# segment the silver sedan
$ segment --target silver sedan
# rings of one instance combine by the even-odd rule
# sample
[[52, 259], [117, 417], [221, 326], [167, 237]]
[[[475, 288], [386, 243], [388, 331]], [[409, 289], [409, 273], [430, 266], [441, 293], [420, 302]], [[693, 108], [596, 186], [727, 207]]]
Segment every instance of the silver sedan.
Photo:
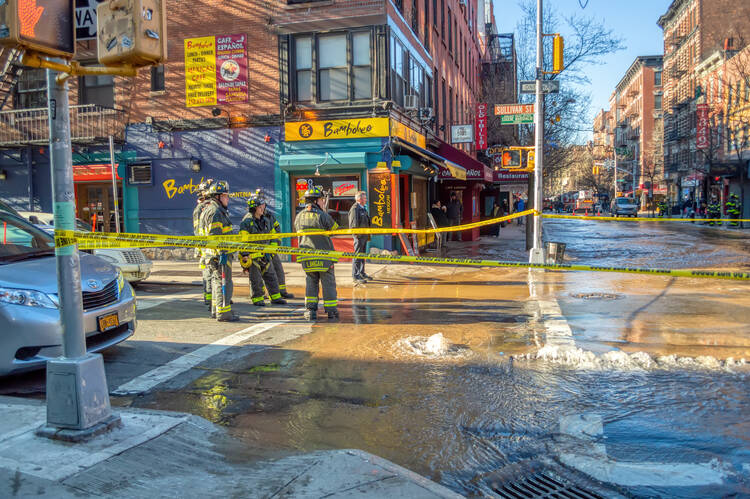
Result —
[[[62, 356], [62, 339], [53, 237], [24, 220], [9, 213], [0, 212], [0, 376], [44, 367], [48, 359]], [[136, 326], [136, 299], [131, 287], [116, 268], [100, 258], [80, 252], [84, 319], [87, 350], [91, 352], [99, 351], [123, 341], [134, 334]]]

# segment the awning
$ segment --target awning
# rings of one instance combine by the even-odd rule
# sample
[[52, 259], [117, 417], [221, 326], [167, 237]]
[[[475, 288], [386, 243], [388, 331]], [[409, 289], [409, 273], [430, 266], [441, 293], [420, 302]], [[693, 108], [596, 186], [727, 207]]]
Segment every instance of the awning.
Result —
[[441, 167], [447, 168], [454, 178], [464, 180], [466, 179], [466, 170], [461, 166], [437, 154], [430, 151], [406, 142], [397, 138], [391, 138], [393, 143], [418, 155]]
[[366, 167], [367, 152], [329, 152], [331, 153], [309, 154], [283, 154], [279, 156], [279, 165], [282, 170], [287, 171], [294, 171], [302, 169], [314, 169], [317, 165], [324, 169], [337, 168]]
[[463, 151], [452, 146], [442, 141], [438, 148], [437, 152], [448, 161], [463, 168], [467, 173], [466, 180], [478, 180], [488, 182], [493, 182], [493, 170], [481, 162], [472, 157]]

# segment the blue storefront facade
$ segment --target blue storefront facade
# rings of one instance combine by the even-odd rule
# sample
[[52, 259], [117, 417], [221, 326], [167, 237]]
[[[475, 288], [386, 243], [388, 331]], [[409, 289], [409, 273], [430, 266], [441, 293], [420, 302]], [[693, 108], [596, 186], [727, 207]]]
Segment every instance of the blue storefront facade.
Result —
[[134, 153], [136, 165], [151, 165], [151, 183], [132, 186], [137, 194], [137, 205], [131, 215], [137, 222], [138, 231], [143, 233], [184, 235], [192, 233], [192, 212], [196, 204], [197, 187], [202, 180], [209, 178], [228, 181], [232, 196], [229, 207], [231, 219], [237, 226], [247, 210], [245, 199], [259, 188], [267, 199], [269, 207], [277, 212], [282, 203], [274, 187], [274, 149], [280, 140], [279, 127], [255, 127], [189, 131], [163, 132], [156, 131], [148, 124], [129, 125], [126, 135], [126, 148]]

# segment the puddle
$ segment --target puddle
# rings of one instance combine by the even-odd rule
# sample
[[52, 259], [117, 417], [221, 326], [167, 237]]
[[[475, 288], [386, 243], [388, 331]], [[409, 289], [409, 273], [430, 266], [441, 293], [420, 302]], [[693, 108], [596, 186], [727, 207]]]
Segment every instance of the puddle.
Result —
[[396, 348], [402, 352], [415, 356], [419, 356], [434, 359], [443, 357], [450, 358], [456, 358], [468, 356], [472, 352], [468, 345], [454, 344], [447, 340], [442, 333], [437, 333], [428, 337], [415, 336], [417, 337], [409, 337], [399, 340], [396, 344]]

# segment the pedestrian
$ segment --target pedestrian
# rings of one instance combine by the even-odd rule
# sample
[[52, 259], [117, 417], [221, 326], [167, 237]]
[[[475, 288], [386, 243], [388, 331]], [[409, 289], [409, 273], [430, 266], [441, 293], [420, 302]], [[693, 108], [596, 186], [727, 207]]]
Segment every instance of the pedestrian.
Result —
[[[298, 256], [297, 260], [301, 263], [306, 275], [305, 318], [310, 321], [316, 321], [319, 298], [319, 288], [322, 287], [324, 307], [330, 321], [339, 319], [336, 285], [334, 271], [335, 258], [322, 255], [302, 255]], [[320, 188], [314, 187], [307, 190], [304, 195], [306, 206], [297, 216], [294, 223], [295, 232], [314, 232], [334, 230], [340, 227], [325, 210], [327, 202]], [[306, 235], [299, 238], [299, 247], [308, 249], [333, 251], [333, 244], [331, 238], [326, 235]]]
[[[282, 298], [287, 299], [295, 298], [293, 294], [288, 292], [286, 282], [284, 269], [279, 254], [275, 253], [270, 253], [271, 262], [275, 272], [280, 292]], [[270, 209], [268, 209], [266, 201], [262, 199], [262, 211], [266, 226], [270, 228], [269, 233], [281, 233], [281, 228], [280, 224]], [[278, 246], [280, 240], [276, 239], [271, 239], [268, 243], [269, 246]]]
[[[192, 216], [193, 227], [195, 236], [199, 236], [203, 235], [201, 229], [201, 215], [208, 203], [208, 187], [213, 183], [213, 179], [208, 179], [201, 182], [198, 187], [198, 191], [197, 204], [193, 211]], [[197, 252], [199, 259], [199, 266], [202, 274], [203, 292], [204, 304], [208, 309], [210, 314], [215, 315], [215, 311], [212, 308], [212, 296], [210, 272], [207, 266], [204, 252], [198, 247]]]
[[[494, 202], [492, 213], [492, 219], [498, 218], [503, 216], [502, 209], [497, 201]], [[500, 228], [500, 224], [496, 222], [493, 226], [493, 230], [492, 235], [499, 238]]]
[[[502, 212], [503, 216], [505, 216], [509, 214], [509, 207], [508, 200], [506, 199], [504, 200], [503, 201], [503, 205]], [[509, 222], [504, 221], [500, 223], [500, 228], [504, 228]]]
[[[355, 197], [355, 204], [350, 208], [348, 217], [350, 229], [365, 229], [370, 227], [371, 221], [366, 208], [366, 193], [363, 191], [358, 191]], [[365, 273], [365, 260], [356, 258], [352, 260], [352, 276], [354, 281], [358, 283], [365, 283], [373, 278]], [[370, 240], [370, 236], [366, 234], [353, 234], [354, 246], [354, 253], [359, 254], [366, 253], [366, 243]]]
[[[455, 191], [450, 193], [450, 200], [446, 207], [448, 220], [451, 227], [460, 226], [462, 218], [463, 208], [462, 204]], [[450, 234], [450, 240], [459, 240], [460, 235], [458, 231], [452, 231]]]
[[[447, 208], [443, 206], [439, 200], [436, 200], [430, 208], [430, 212], [437, 227], [440, 228], [449, 226], [449, 222], [446, 214]], [[437, 249], [441, 248], [442, 244], [445, 240], [445, 233], [437, 232], [435, 234]]]
[[[206, 248], [205, 252], [208, 258], [207, 263], [210, 273], [212, 288], [212, 308], [215, 312], [214, 317], [221, 322], [231, 322], [238, 321], [239, 317], [231, 310], [231, 301], [233, 290], [232, 276], [231, 271], [232, 253], [222, 250]], [[225, 235], [231, 234], [233, 228], [228, 214], [229, 188], [227, 181], [219, 181], [213, 183], [208, 189], [209, 201], [201, 215], [201, 232], [208, 236]]]
[[726, 212], [730, 220], [729, 225], [735, 227], [739, 227], [739, 221], [741, 210], [741, 205], [739, 201], [739, 196], [735, 193], [731, 193], [725, 205]]
[[[518, 212], [523, 212], [525, 209], [525, 202], [523, 198], [519, 197], [516, 203], [515, 211]], [[519, 217], [518, 216], [517, 221], [518, 226], [523, 225], [523, 221], [524, 217]]]
[[[251, 301], [254, 306], [265, 306], [265, 299], [264, 282], [272, 304], [287, 304], [286, 300], [282, 298], [273, 265], [269, 254], [258, 251], [240, 252], [242, 271], [248, 274], [251, 290]], [[240, 225], [240, 235], [261, 234], [270, 234], [272, 227], [266, 225], [266, 219], [263, 215], [263, 202], [257, 194], [247, 199], [248, 212], [243, 218]], [[251, 240], [250, 243], [259, 246], [264, 246], [268, 244], [268, 239]]]

